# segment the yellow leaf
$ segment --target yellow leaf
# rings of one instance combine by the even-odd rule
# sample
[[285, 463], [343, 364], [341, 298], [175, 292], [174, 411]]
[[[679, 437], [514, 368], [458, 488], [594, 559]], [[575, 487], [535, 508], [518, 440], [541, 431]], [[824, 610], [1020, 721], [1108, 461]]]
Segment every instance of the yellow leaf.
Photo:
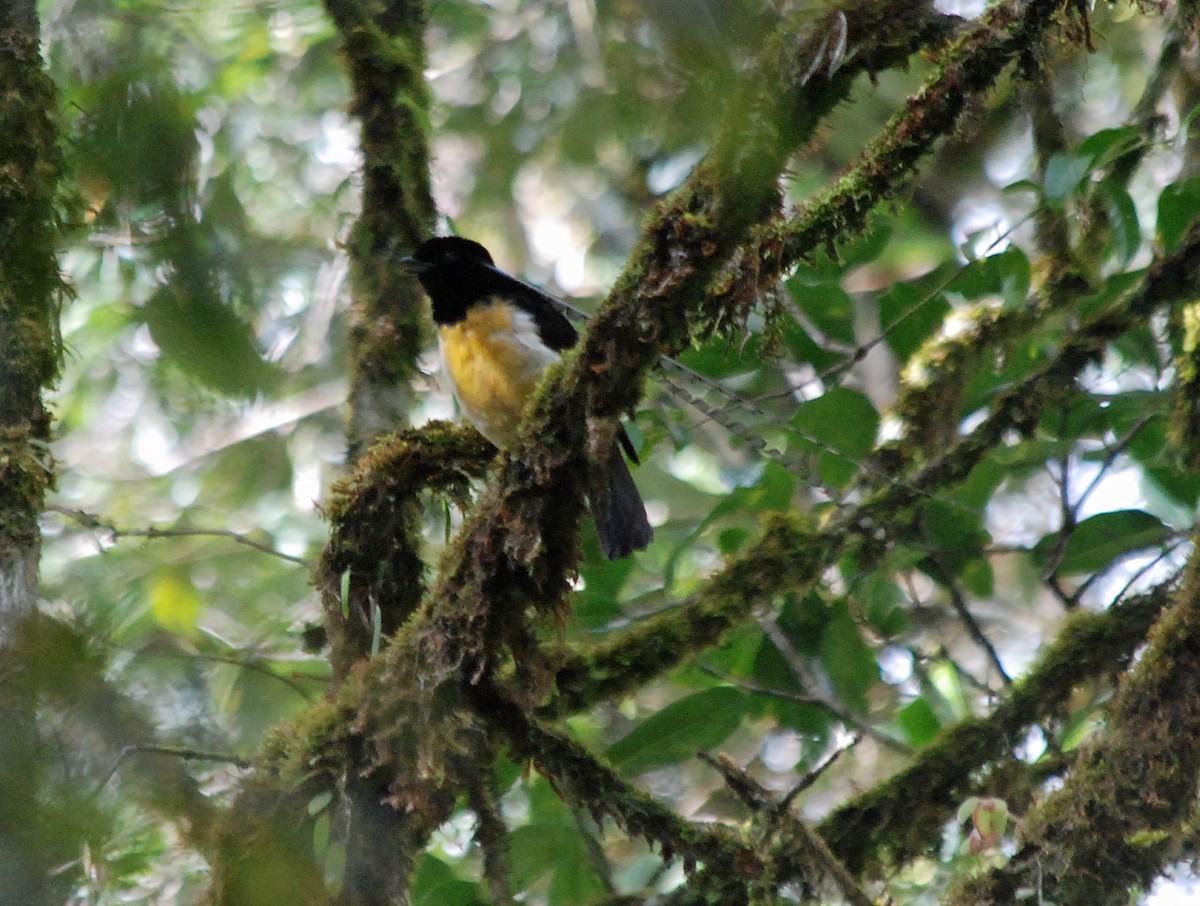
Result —
[[161, 627], [173, 633], [187, 634], [193, 631], [203, 606], [203, 601], [185, 572], [166, 572], [157, 575], [151, 579], [149, 587], [150, 612]]

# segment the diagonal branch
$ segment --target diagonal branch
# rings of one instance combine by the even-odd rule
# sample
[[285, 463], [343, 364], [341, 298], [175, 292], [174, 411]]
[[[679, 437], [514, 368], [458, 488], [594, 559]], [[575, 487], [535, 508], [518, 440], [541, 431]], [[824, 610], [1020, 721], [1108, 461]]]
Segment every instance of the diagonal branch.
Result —
[[1082, 680], [1111, 674], [1127, 662], [1166, 603], [1170, 591], [1165, 584], [1145, 594], [1118, 604], [1103, 614], [1077, 613], [1070, 617], [1034, 668], [1012, 686], [1004, 700], [985, 718], [969, 718], [946, 728], [908, 767], [837, 809], [817, 829], [835, 854], [856, 875], [887, 852], [887, 859], [899, 864], [940, 843], [940, 827], [971, 789], [975, 770], [1006, 754], [1028, 726], [1059, 707]]
[[1125, 903], [1130, 889], [1145, 888], [1177, 854], [1177, 845], [1187, 832], [1200, 770], [1200, 557], [1193, 553], [1181, 587], [1150, 632], [1146, 651], [1122, 683], [1111, 706], [1104, 734], [1081, 754], [1061, 790], [1046, 798], [1023, 822], [1024, 845], [1008, 866], [964, 883], [951, 902], [984, 905], [1011, 902], [1018, 886], [1028, 886], [1035, 877], [1047, 899], [1059, 902]]

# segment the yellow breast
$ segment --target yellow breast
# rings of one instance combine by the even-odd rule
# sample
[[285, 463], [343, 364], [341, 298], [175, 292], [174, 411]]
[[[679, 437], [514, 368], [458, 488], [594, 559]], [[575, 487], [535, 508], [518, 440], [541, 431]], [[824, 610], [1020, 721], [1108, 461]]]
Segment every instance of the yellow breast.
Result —
[[444, 368], [451, 381], [455, 395], [466, 417], [493, 443], [504, 449], [515, 444], [518, 427], [523, 411], [545, 368], [559, 357], [542, 344], [531, 316], [510, 303], [495, 301], [474, 305], [463, 320], [455, 324], [438, 326], [439, 342]]

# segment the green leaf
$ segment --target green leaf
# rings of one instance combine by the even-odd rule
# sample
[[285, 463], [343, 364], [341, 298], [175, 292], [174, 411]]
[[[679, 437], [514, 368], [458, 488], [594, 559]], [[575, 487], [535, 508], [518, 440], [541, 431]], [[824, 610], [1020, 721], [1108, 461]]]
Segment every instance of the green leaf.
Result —
[[930, 704], [922, 697], [915, 699], [897, 711], [897, 722], [909, 744], [915, 747], [921, 747], [933, 739], [942, 726]]
[[1138, 147], [1145, 144], [1146, 137], [1141, 128], [1136, 126], [1123, 126], [1099, 130], [1082, 142], [1078, 149], [1078, 155], [1082, 158], [1091, 160], [1091, 170], [1104, 167]]
[[819, 468], [822, 480], [835, 487], [844, 487], [854, 478], [861, 462], [873, 448], [878, 432], [879, 416], [869, 399], [861, 393], [844, 387], [838, 387], [817, 398], [802, 405], [791, 421], [801, 434], [801, 443], [819, 454]]
[[729, 556], [735, 554], [752, 538], [749, 530], [743, 527], [730, 527], [720, 532], [717, 539], [717, 546], [722, 555]]
[[165, 285], [150, 298], [142, 312], [152, 338], [162, 351], [164, 358], [210, 389], [229, 397], [248, 397], [268, 389], [274, 383], [275, 371], [260, 356], [252, 329], [228, 307], [214, 299], [196, 298]]
[[924, 537], [941, 551], [972, 552], [978, 550], [986, 541], [987, 535], [982, 526], [982, 511], [969, 508], [952, 501], [935, 500], [928, 501], [921, 514], [921, 524], [924, 531]]
[[623, 738], [609, 748], [607, 754], [612, 762], [629, 774], [637, 774], [655, 768], [680, 762], [694, 757], [696, 751], [712, 748], [725, 740], [740, 724], [745, 704], [745, 694], [730, 686], [718, 686], [685, 697], [668, 705], [642, 722]]
[[930, 289], [918, 283], [897, 283], [878, 299], [878, 313], [880, 329], [891, 349], [901, 361], [907, 361], [940, 326], [952, 309], [939, 289]]
[[549, 903], [553, 906], [577, 906], [581, 904], [595, 902], [602, 898], [606, 892], [603, 883], [590, 863], [582, 846], [568, 853], [563, 853], [557, 846], [549, 847], [559, 855], [549, 891]]
[[989, 560], [984, 557], [976, 557], [967, 561], [960, 572], [960, 576], [967, 591], [979, 598], [991, 598], [995, 591], [995, 578], [993, 569]]
[[929, 667], [927, 673], [930, 685], [937, 695], [944, 710], [954, 719], [961, 719], [969, 715], [970, 710], [967, 704], [958, 670], [951, 661], [943, 659], [933, 662]]
[[865, 712], [867, 708], [867, 692], [879, 678], [879, 669], [872, 650], [864, 641], [861, 633], [844, 602], [840, 601], [833, 605], [830, 619], [824, 628], [820, 644], [820, 659], [840, 700], [857, 712]]
[[307, 805], [307, 812], [309, 816], [314, 816], [324, 811], [329, 805], [333, 797], [333, 792], [328, 791], [317, 794], [310, 799]]
[[979, 798], [972, 796], [963, 801], [958, 808], [956, 815], [958, 823], [962, 824], [970, 819], [979, 802]]
[[[578, 829], [566, 823], [533, 822], [512, 830], [508, 837], [508, 851], [513, 883], [520, 889], [529, 887], [554, 870], [560, 857], [559, 847], [573, 848], [577, 841]], [[547, 846], [547, 840], [555, 840], [555, 846]]]
[[1054, 206], [1059, 207], [1076, 192], [1082, 182], [1089, 176], [1093, 169], [1093, 159], [1091, 155], [1076, 153], [1058, 153], [1053, 155], [1047, 164], [1043, 186], [1043, 195], [1047, 202]]
[[782, 340], [797, 361], [810, 363], [819, 373], [843, 360], [843, 354], [835, 350], [822, 348], [802, 326], [790, 319], [782, 325]]
[[768, 459], [752, 484], [736, 488], [730, 493], [721, 498], [701, 523], [700, 530], [724, 516], [744, 514], [748, 511], [762, 512], [787, 510], [791, 506], [797, 478], [777, 462]]
[[786, 287], [800, 309], [825, 338], [850, 346], [857, 344], [854, 325], [855, 316], [854, 305], [850, 297], [838, 284], [825, 282], [807, 284], [793, 278], [786, 283]]
[[813, 704], [775, 697], [771, 699], [768, 709], [781, 726], [788, 727], [807, 737], [823, 740], [829, 730], [831, 720], [827, 711]]
[[1006, 308], [1015, 308], [1024, 304], [1031, 284], [1031, 269], [1027, 256], [1019, 248], [1013, 247], [1002, 252], [969, 262], [945, 284], [945, 292], [960, 295], [964, 299], [973, 301], [1000, 295]]
[[481, 902], [476, 892], [476, 884], [458, 877], [450, 865], [431, 855], [425, 854], [416, 872], [412, 889], [412, 899], [415, 906], [475, 906]]
[[1135, 204], [1129, 193], [1121, 187], [1107, 180], [1098, 184], [1097, 191], [1103, 201], [1112, 233], [1114, 252], [1121, 266], [1127, 265], [1136, 254], [1141, 244], [1141, 231]]
[[853, 597], [863, 605], [870, 626], [886, 638], [894, 637], [907, 629], [909, 621], [905, 608], [906, 597], [887, 570], [875, 570], [854, 585]]
[[1103, 710], [1092, 705], [1075, 710], [1070, 714], [1061, 731], [1060, 740], [1060, 746], [1064, 752], [1069, 752], [1074, 750], [1091, 735], [1104, 727], [1105, 723]]
[[573, 597], [573, 612], [581, 627], [591, 629], [604, 625], [620, 615], [619, 594], [634, 568], [634, 558], [624, 558], [611, 561], [598, 556], [586, 558], [579, 569], [584, 588]]
[[1065, 573], [1090, 573], [1102, 570], [1115, 560], [1130, 552], [1159, 546], [1175, 534], [1155, 516], [1140, 510], [1120, 510], [1096, 515], [1084, 520], [1078, 524], [1069, 539], [1059, 569]]
[[1169, 253], [1175, 249], [1200, 207], [1200, 177], [1194, 177], [1166, 186], [1159, 195], [1156, 230], [1159, 245], [1163, 254]]

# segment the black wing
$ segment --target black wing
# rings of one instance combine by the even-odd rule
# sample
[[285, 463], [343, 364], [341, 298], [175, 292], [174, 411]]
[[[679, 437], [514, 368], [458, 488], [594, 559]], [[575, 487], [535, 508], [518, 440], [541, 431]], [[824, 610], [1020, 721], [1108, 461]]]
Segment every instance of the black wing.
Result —
[[504, 296], [533, 317], [543, 343], [552, 350], [559, 352], [575, 345], [579, 338], [579, 334], [560, 309], [561, 303], [551, 295], [496, 268], [491, 268], [493, 275], [488, 291]]
[[[533, 317], [541, 338], [547, 347], [557, 352], [574, 346], [579, 338], [579, 334], [562, 311], [564, 303], [547, 293], [498, 269], [493, 267], [496, 283], [494, 291], [510, 299], [519, 307]], [[617, 436], [618, 441], [630, 460], [636, 464], [640, 461], [626, 430], [621, 427]]]

